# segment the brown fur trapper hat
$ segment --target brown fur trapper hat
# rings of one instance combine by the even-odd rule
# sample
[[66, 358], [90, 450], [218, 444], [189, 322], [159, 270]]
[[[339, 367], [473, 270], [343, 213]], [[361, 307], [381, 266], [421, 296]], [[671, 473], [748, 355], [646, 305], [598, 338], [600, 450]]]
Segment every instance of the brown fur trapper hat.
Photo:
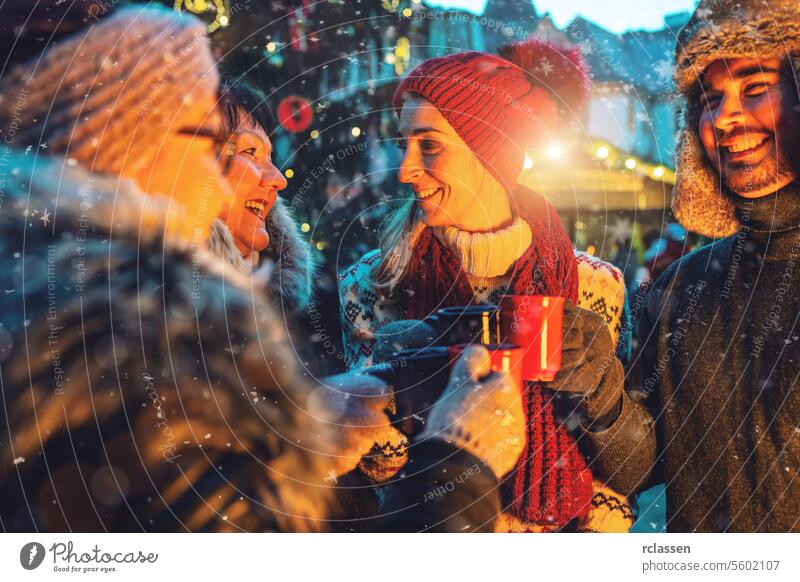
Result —
[[676, 153], [677, 176], [673, 194], [673, 210], [680, 223], [691, 231], [715, 238], [733, 235], [739, 228], [733, 205], [724, 192], [724, 187], [719, 174], [708, 161], [699, 138], [698, 125], [701, 109], [699, 98], [700, 80], [702, 74], [710, 64], [721, 59], [791, 57], [795, 59], [800, 53], [800, 4], [795, 0], [702, 0], [690, 20], [679, 34], [676, 46], [675, 82], [684, 99], [681, 124]]

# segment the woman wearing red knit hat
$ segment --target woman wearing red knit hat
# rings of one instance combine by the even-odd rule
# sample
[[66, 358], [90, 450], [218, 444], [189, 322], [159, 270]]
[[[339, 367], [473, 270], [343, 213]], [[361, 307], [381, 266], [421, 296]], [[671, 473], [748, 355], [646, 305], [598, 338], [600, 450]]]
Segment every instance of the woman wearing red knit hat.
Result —
[[[379, 247], [339, 275], [345, 354], [350, 367], [372, 364], [373, 347], [385, 324], [402, 319], [421, 319], [444, 307], [475, 304], [496, 304], [504, 294], [563, 296], [566, 300], [562, 369], [553, 383], [529, 383], [521, 394], [528, 425], [526, 445], [513, 470], [500, 478], [503, 508], [495, 523], [497, 531], [628, 531], [633, 517], [624, 495], [634, 490], [650, 469], [627, 462], [633, 447], [653, 447], [648, 414], [624, 394], [622, 366], [612, 346], [626, 352], [630, 333], [621, 320], [626, 310], [623, 277], [613, 266], [574, 250], [554, 208], [542, 196], [517, 184], [527, 148], [541, 147], [578, 115], [587, 95], [588, 77], [578, 53], [533, 39], [505, 47], [498, 56], [471, 51], [427, 60], [413, 70], [398, 86], [393, 101], [400, 118], [399, 141], [404, 154], [397, 178], [412, 187], [414, 194], [388, 221]], [[581, 396], [581, 423], [571, 431], [555, 420], [550, 396], [554, 392]], [[397, 443], [392, 456], [407, 454], [404, 443]]]

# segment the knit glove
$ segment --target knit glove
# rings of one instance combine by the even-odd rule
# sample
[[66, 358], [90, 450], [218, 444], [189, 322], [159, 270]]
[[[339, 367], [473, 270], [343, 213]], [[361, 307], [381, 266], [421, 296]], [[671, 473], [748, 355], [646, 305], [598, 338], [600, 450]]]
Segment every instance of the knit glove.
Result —
[[525, 419], [519, 390], [506, 373], [491, 372], [489, 352], [483, 346], [471, 346], [466, 349], [456, 364], [447, 387], [440, 398], [431, 409], [424, 430], [418, 439], [438, 438], [465, 450], [486, 463], [499, 479], [514, 467], [523, 449], [525, 440]]
[[564, 331], [562, 347], [562, 367], [553, 381], [545, 384], [546, 388], [567, 395], [578, 397], [580, 411], [586, 418], [583, 424], [591, 425], [598, 421], [605, 425], [613, 422], [612, 416], [618, 413], [624, 389], [624, 372], [621, 362], [616, 358], [613, 341], [606, 324], [598, 314], [578, 307], [570, 302], [565, 302], [564, 313]]
[[[387, 443], [404, 451], [407, 447], [406, 437], [391, 425], [386, 410], [392, 406], [392, 395], [389, 386], [382, 380], [361, 370], [324, 378], [323, 384], [312, 393], [309, 402], [309, 412], [324, 422], [328, 422], [333, 430], [332, 441], [333, 453], [331, 457], [330, 470], [335, 477], [345, 474], [356, 468], [371, 451], [383, 451]], [[373, 459], [374, 463], [368, 465], [380, 464], [381, 459]], [[375, 468], [376, 472], [387, 469]]]

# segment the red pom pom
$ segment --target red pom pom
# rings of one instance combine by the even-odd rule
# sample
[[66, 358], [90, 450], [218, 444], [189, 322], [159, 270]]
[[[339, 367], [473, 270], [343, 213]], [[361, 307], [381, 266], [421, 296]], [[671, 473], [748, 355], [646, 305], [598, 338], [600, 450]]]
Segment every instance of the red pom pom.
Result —
[[506, 45], [500, 49], [499, 55], [524, 70], [529, 83], [534, 87], [541, 87], [552, 93], [559, 108], [575, 111], [581, 109], [587, 100], [589, 84], [588, 69], [577, 47], [571, 49], [537, 39], [529, 39], [524, 41]]

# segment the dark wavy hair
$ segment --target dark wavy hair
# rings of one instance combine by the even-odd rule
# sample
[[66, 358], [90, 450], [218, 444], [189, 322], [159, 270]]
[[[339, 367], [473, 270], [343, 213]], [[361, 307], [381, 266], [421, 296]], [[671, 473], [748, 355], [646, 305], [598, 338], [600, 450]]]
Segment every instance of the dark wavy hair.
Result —
[[244, 123], [252, 123], [262, 128], [268, 136], [276, 129], [275, 119], [266, 103], [267, 96], [261, 91], [241, 77], [223, 77], [220, 87], [220, 109], [222, 113], [223, 125], [223, 130], [232, 133]]

